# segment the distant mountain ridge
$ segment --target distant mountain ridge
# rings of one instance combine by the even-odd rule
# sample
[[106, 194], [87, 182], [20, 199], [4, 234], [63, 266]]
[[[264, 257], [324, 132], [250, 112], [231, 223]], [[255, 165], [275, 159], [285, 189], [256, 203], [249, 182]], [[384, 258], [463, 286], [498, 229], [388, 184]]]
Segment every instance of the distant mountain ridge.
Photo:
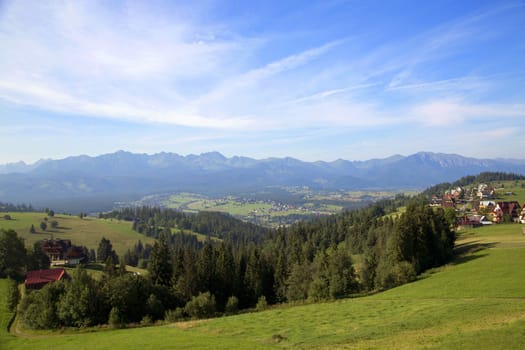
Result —
[[396, 155], [387, 158], [362, 161], [352, 161], [341, 159], [330, 162], [321, 161], [307, 162], [288, 157], [260, 159], [236, 156], [229, 158], [217, 152], [183, 156], [173, 153], [141, 154], [119, 151], [114, 153], [93, 157], [83, 155], [57, 160], [40, 161], [32, 165], [14, 163], [0, 166], [0, 201], [18, 203], [44, 204], [59, 200], [83, 200], [100, 197], [116, 200], [154, 193], [184, 191], [213, 195], [220, 195], [262, 190], [271, 186], [306, 186], [317, 189], [336, 190], [369, 189], [422, 189], [437, 183], [452, 181], [466, 175], [473, 175], [486, 171], [498, 171], [525, 174], [525, 160], [509, 159], [476, 159], [453, 154], [422, 152], [407, 156]]
[[50, 160], [40, 160], [32, 164], [26, 164], [26, 163], [22, 161], [11, 163], [4, 164], [0, 164], [0, 174], [19, 173], [26, 173], [32, 170]]

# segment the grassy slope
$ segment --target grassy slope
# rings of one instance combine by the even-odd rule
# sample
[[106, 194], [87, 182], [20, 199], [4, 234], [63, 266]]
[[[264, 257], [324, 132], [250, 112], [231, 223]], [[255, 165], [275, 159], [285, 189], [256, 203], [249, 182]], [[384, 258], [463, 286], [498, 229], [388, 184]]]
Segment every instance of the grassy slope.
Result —
[[[500, 198], [504, 200], [511, 201], [518, 201], [521, 206], [525, 203], [525, 188], [521, 187], [522, 184], [525, 184], [525, 181], [521, 180], [522, 181], [507, 181], [495, 182], [495, 186], [498, 187], [497, 193]], [[505, 195], [506, 192], [512, 192], [512, 195]], [[500, 186], [503, 185], [503, 187]]]
[[191, 322], [155, 327], [80, 334], [16, 338], [0, 330], [0, 340], [10, 349], [52, 348], [57, 349], [103, 349], [146, 348], [165, 349], [178, 348], [212, 349], [251, 348], [355, 348], [359, 349], [380, 348], [413, 349], [429, 348], [442, 349], [510, 349], [525, 348], [525, 291], [522, 284], [525, 279], [525, 236], [521, 234], [522, 225], [499, 225], [464, 233], [458, 242], [461, 248], [474, 250], [486, 247], [457, 260], [454, 264], [429, 272], [418, 281], [372, 296], [311, 305], [277, 308], [264, 312], [197, 322]]
[[[8, 221], [0, 218], [0, 228], [11, 229], [17, 231], [18, 235], [24, 238], [28, 247], [32, 246], [34, 242], [44, 239], [55, 238], [70, 239], [74, 244], [88, 247], [96, 250], [102, 237], [109, 239], [118, 255], [122, 256], [128, 248], [132, 248], [140, 239], [143, 243], [153, 243], [154, 240], [131, 230], [131, 223], [122, 221], [113, 220], [103, 220], [89, 217], [82, 219], [76, 216], [56, 215], [52, 218], [48, 218], [48, 228], [45, 232], [40, 229], [40, 224], [46, 216], [44, 213], [8, 213], [13, 219]], [[49, 222], [56, 219], [60, 226], [56, 229], [51, 229]], [[38, 232], [34, 234], [28, 232], [32, 224]]]

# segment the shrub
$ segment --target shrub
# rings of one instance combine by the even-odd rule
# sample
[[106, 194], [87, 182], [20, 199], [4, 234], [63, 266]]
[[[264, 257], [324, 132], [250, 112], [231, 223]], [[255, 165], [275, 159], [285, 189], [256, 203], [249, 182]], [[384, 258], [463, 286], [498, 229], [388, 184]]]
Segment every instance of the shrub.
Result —
[[257, 303], [256, 305], [256, 309], [257, 311], [261, 311], [265, 310], [268, 306], [268, 304], [265, 296], [264, 295], [259, 298]]
[[416, 280], [416, 272], [413, 265], [407, 261], [403, 261], [396, 264], [392, 267], [392, 272], [397, 285], [401, 285]]
[[238, 311], [238, 305], [239, 301], [237, 297], [236, 296], [232, 296], [230, 297], [229, 297], [225, 306], [225, 313], [229, 315], [236, 314]]
[[150, 316], [154, 319], [160, 319], [164, 313], [164, 307], [162, 303], [155, 295], [156, 294], [150, 294], [150, 295], [147, 301], [147, 309]]
[[186, 305], [184, 310], [190, 317], [199, 319], [200, 318], [205, 318], [214, 316], [216, 311], [216, 304], [214, 295], [209, 292], [205, 292], [193, 297]]
[[122, 318], [121, 313], [118, 307], [113, 307], [110, 312], [108, 322], [111, 327], [116, 328], [122, 328], [124, 323], [123, 322]]
[[142, 319], [140, 323], [141, 326], [151, 326], [153, 324], [153, 320], [149, 315], [145, 315]]
[[184, 309], [179, 307], [175, 308], [177, 309], [165, 311], [164, 320], [168, 322], [177, 322], [182, 320], [185, 318], [184, 313]]
[[53, 282], [46, 285], [40, 290], [32, 291], [24, 296], [21, 301], [19, 307], [19, 314], [21, 322], [26, 326], [33, 329], [53, 329], [61, 326], [56, 307], [57, 303], [63, 296], [65, 292], [65, 284], [62, 282]]
[[416, 279], [416, 274], [414, 266], [410, 263], [406, 261], [400, 261], [402, 262], [397, 262], [390, 266], [385, 267], [380, 265], [376, 278], [376, 282], [379, 287], [386, 289], [395, 287], [412, 281]]
[[15, 311], [19, 301], [20, 297], [19, 291], [18, 289], [18, 285], [16, 281], [10, 278], [8, 278], [7, 284], [8, 282], [7, 303], [7, 307], [10, 312], [14, 312]]

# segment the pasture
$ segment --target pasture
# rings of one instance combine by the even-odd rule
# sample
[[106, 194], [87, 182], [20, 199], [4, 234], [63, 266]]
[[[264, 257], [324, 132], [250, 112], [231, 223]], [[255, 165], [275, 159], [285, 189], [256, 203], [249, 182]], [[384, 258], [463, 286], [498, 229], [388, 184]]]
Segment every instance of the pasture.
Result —
[[[140, 234], [132, 230], [132, 224], [129, 222], [114, 220], [106, 220], [90, 217], [81, 218], [74, 216], [56, 214], [54, 217], [49, 217], [44, 213], [35, 212], [23, 213], [2, 213], [0, 221], [0, 228], [15, 230], [20, 237], [24, 238], [27, 247], [31, 247], [37, 241], [44, 239], [70, 239], [74, 245], [86, 246], [87, 248], [96, 250], [102, 237], [109, 239], [118, 255], [122, 256], [127, 250], [132, 248], [140, 240], [144, 243], [154, 244], [153, 239]], [[47, 216], [47, 228], [45, 231], [40, 228], [40, 224]], [[54, 220], [58, 222], [58, 228], [50, 228], [50, 222]], [[30, 233], [30, 229], [31, 225], [35, 225], [36, 233]], [[11, 215], [11, 220], [2, 219], [5, 214]]]
[[521, 206], [525, 203], [525, 180], [521, 180], [519, 181], [501, 181], [495, 183], [497, 196], [499, 200], [512, 201], [518, 201]]
[[[0, 345], [7, 349], [125, 349], [134, 348], [157, 349], [270, 349], [274, 348], [337, 349], [509, 349], [525, 348], [525, 291], [522, 284], [525, 279], [525, 236], [522, 232], [523, 225], [510, 224], [490, 226], [463, 232], [458, 240], [458, 248], [463, 254], [449, 265], [429, 271], [415, 282], [370, 296], [308, 305], [282, 305], [263, 312], [245, 314], [208, 320], [159, 325], [154, 327], [113, 330], [106, 329], [72, 330], [39, 333], [25, 332], [17, 337], [6, 332], [5, 326], [0, 331]], [[3, 281], [0, 285], [0, 294], [6, 293]], [[5, 315], [6, 311], [0, 308], [0, 315]]]

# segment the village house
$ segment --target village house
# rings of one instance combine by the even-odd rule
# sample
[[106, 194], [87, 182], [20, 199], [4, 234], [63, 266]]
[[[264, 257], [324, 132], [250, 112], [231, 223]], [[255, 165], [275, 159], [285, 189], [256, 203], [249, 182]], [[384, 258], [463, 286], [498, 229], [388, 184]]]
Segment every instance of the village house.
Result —
[[448, 193], [442, 198], [442, 201], [441, 206], [444, 208], [455, 208], [455, 197], [452, 195]]
[[57, 266], [72, 265], [74, 266], [80, 264], [87, 263], [87, 255], [84, 248], [73, 245], [70, 240], [56, 240], [43, 240], [41, 243], [41, 248], [44, 253], [48, 256], [50, 260], [51, 266]]
[[493, 221], [498, 223], [503, 222], [505, 215], [508, 215], [512, 220], [516, 220], [519, 218], [521, 207], [518, 202], [514, 201], [509, 201], [505, 202], [497, 202], [493, 212]]
[[480, 184], [478, 187], [477, 195], [480, 199], [481, 200], [493, 199], [495, 197], [495, 193], [494, 189], [490, 187], [486, 184]]
[[456, 188], [449, 191], [450, 195], [455, 198], [460, 198], [463, 192], [463, 190], [460, 186], [456, 187]]
[[40, 289], [49, 283], [58, 281], [63, 280], [69, 280], [70, 278], [64, 268], [59, 268], [55, 269], [40, 270], [32, 271], [28, 271], [26, 276], [25, 283], [24, 283], [27, 290], [36, 290]]

